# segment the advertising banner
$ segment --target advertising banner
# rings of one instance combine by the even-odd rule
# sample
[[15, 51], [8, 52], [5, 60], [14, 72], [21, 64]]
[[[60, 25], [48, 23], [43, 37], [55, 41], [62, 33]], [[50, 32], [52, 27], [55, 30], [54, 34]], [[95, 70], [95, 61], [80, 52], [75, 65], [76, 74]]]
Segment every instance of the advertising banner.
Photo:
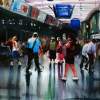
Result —
[[49, 15], [47, 15], [45, 21], [46, 24], [53, 25], [57, 25], [58, 23], [58, 21], [53, 17]]
[[31, 18], [36, 19], [37, 19], [39, 14], [39, 10], [37, 8], [33, 7], [32, 6], [31, 17]]
[[25, 0], [13, 0], [12, 4], [11, 5], [11, 9], [10, 10], [17, 12], [20, 10], [22, 3], [25, 3]]
[[40, 11], [38, 16], [37, 20], [43, 23], [44, 23], [44, 22], [46, 18], [47, 13], [46, 15], [44, 12]]
[[17, 13], [21, 13], [19, 14], [26, 16], [28, 15], [30, 6], [24, 3], [25, 4], [22, 4], [19, 12]]
[[0, 0], [0, 5], [6, 9], [10, 10], [9, 9], [11, 8], [12, 2], [14, 0]]

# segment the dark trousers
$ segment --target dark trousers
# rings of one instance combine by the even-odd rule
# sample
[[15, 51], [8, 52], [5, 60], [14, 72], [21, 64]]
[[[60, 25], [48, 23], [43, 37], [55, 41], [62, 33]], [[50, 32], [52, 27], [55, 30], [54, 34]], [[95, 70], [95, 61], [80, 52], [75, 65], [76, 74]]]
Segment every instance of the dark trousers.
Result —
[[37, 70], [40, 71], [39, 62], [39, 58], [38, 53], [34, 53], [34, 59], [35, 65]]
[[94, 59], [94, 55], [92, 54], [88, 54], [89, 58], [88, 65], [89, 63], [89, 73], [91, 73], [94, 68], [93, 69]]
[[26, 67], [26, 72], [28, 72], [31, 66], [32, 60], [34, 57], [34, 56], [33, 52], [29, 49], [27, 51], [28, 60], [27, 69]]
[[80, 64], [80, 68], [83, 68], [83, 64], [86, 63], [85, 66], [86, 69], [88, 66], [88, 58], [83, 55], [82, 54], [82, 59]]
[[28, 54], [28, 65], [26, 69], [26, 73], [27, 71], [28, 73], [31, 66], [32, 60], [34, 57], [34, 62], [36, 66], [36, 68], [39, 72], [40, 71], [39, 62], [39, 60], [38, 53], [34, 53], [30, 50], [29, 49], [27, 56]]

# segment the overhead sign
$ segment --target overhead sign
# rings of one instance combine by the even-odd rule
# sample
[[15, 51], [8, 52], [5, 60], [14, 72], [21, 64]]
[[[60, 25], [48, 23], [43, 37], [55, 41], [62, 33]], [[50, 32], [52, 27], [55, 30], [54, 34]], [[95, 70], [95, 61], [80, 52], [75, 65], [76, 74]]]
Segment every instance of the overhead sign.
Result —
[[76, 31], [80, 29], [80, 20], [77, 18], [73, 18], [71, 21], [70, 25], [72, 28], [73, 29]]
[[53, 6], [54, 9], [55, 17], [60, 18], [69, 18], [67, 19], [71, 18], [72, 13], [73, 9], [73, 6], [71, 5], [61, 4], [57, 4]]

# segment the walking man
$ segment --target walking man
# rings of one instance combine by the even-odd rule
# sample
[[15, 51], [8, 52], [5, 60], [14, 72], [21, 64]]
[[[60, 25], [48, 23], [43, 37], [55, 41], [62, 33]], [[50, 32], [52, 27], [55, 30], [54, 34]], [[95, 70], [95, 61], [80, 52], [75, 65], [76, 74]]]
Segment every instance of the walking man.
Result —
[[27, 43], [27, 47], [28, 51], [27, 49], [28, 53], [27, 51], [28, 59], [28, 65], [26, 69], [26, 74], [31, 72], [29, 71], [31, 70], [29, 70], [31, 66], [32, 59], [34, 58], [34, 62], [36, 67], [34, 68], [39, 72], [41, 72], [41, 70], [39, 66], [39, 57], [38, 53], [39, 55], [39, 51], [41, 47], [41, 43], [38, 37], [38, 33], [36, 32], [34, 32], [31, 38], [28, 39]]

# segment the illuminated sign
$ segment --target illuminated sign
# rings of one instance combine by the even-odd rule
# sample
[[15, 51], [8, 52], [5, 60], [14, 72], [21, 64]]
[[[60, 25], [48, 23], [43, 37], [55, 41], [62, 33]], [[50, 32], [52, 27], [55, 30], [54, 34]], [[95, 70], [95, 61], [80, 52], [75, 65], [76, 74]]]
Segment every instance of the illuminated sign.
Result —
[[55, 6], [54, 4], [54, 9], [55, 17], [60, 18], [70, 18], [72, 14], [73, 8], [74, 7], [70, 5], [60, 4], [56, 4]]
[[73, 29], [76, 31], [78, 31], [80, 28], [80, 20], [77, 18], [73, 18], [71, 21], [70, 25], [72, 28]]

